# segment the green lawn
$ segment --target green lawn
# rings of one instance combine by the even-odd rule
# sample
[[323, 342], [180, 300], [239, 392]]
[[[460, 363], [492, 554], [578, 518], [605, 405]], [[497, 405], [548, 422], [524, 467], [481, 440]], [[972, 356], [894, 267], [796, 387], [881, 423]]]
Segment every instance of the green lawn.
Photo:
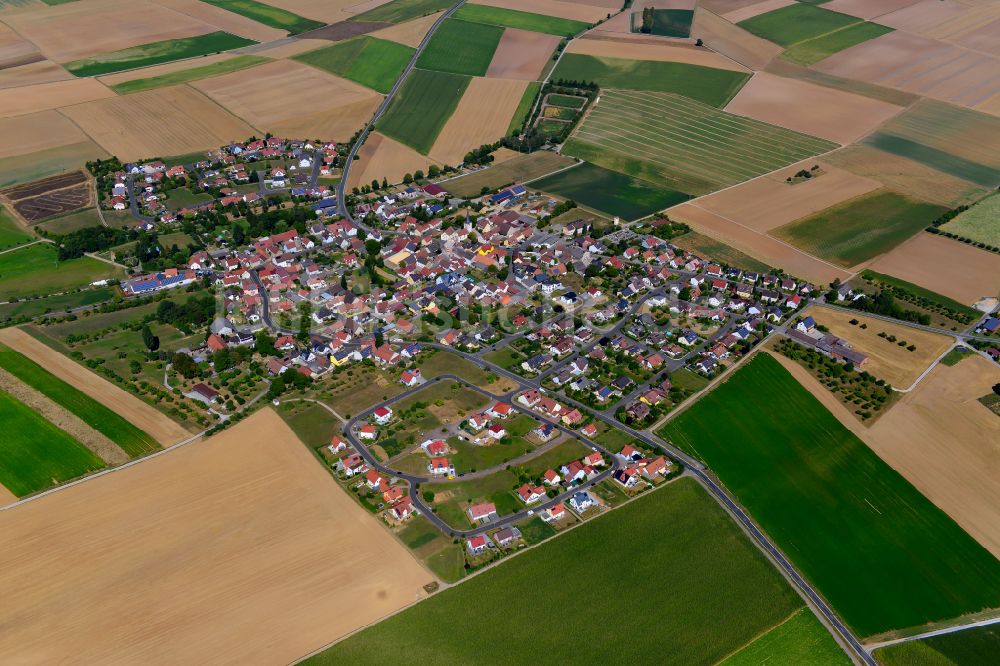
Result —
[[602, 212], [628, 220], [637, 219], [685, 201], [690, 198], [686, 193], [660, 187], [648, 182], [585, 162], [579, 165], [532, 182], [530, 186], [577, 202]]
[[659, 433], [681, 449], [704, 460], [769, 536], [861, 638], [1000, 606], [1000, 562], [846, 429], [771, 356], [759, 354], [722, 384], [662, 429]]
[[400, 23], [448, 8], [453, 4], [453, 0], [393, 0], [393, 1], [348, 19], [354, 21]]
[[4, 207], [0, 206], [0, 251], [30, 242], [36, 238], [26, 232], [19, 226], [15, 222]]
[[514, 28], [568, 37], [575, 35], [589, 28], [589, 24], [585, 22], [540, 14], [477, 4], [465, 4], [453, 15], [457, 18], [474, 22]]
[[411, 72], [387, 111], [377, 125], [379, 131], [425, 154], [429, 152], [442, 128], [454, 111], [470, 81], [470, 77], [447, 73], [416, 69]]
[[442, 23], [431, 39], [417, 61], [417, 65], [423, 69], [475, 76], [485, 75], [503, 33], [503, 28], [496, 26], [450, 18]]
[[618, 88], [628, 90], [641, 90], [676, 93], [715, 107], [722, 107], [734, 96], [749, 78], [749, 74], [682, 63], [634, 60], [593, 56], [571, 53], [565, 53], [553, 73], [552, 80], [562, 79], [594, 82], [605, 88]]
[[722, 662], [719, 666], [758, 666], [769, 663], [784, 664], [808, 664], [812, 666], [846, 666], [852, 662], [826, 629], [807, 607], [797, 611], [783, 623], [773, 628]]
[[84, 228], [92, 227], [101, 225], [101, 219], [96, 208], [88, 208], [83, 210], [47, 220], [38, 225], [37, 228], [42, 229], [50, 233], [57, 234], [66, 234]]
[[940, 227], [944, 231], [990, 245], [1000, 246], [1000, 195], [995, 194], [982, 200]]
[[995, 663], [1000, 650], [1000, 627], [992, 625], [973, 628], [953, 633], [898, 644], [876, 650], [873, 655], [879, 663], [885, 666], [976, 666]]
[[550, 94], [546, 99], [546, 101], [549, 105], [563, 107], [578, 110], [582, 108], [585, 103], [585, 100], [579, 97], [556, 94]]
[[[195, 193], [187, 186], [168, 190], [165, 205], [169, 208], [175, 210], [183, 208], [194, 207], [213, 200], [214, 198], [211, 194], [204, 192]], [[169, 244], [164, 247], [170, 248]]]
[[0, 305], [0, 322], [21, 317], [30, 317], [51, 312], [59, 312], [72, 308], [100, 303], [111, 300], [115, 296], [116, 289], [112, 287], [102, 287], [83, 291], [57, 295], [31, 300], [22, 301]]
[[329, 444], [333, 435], [339, 433], [341, 422], [328, 411], [316, 403], [304, 402], [290, 402], [286, 401], [281, 403], [278, 413], [294, 432], [301, 441], [311, 448], [315, 449]]
[[516, 109], [511, 119], [507, 132], [508, 135], [520, 131], [532, 109], [532, 107], [541, 85], [540, 82], [534, 81], [528, 84]]
[[366, 36], [341, 42], [296, 56], [295, 59], [318, 68], [355, 81], [384, 94], [388, 93], [411, 58], [416, 49], [394, 42]]
[[250, 19], [271, 27], [287, 31], [292, 35], [325, 26], [322, 22], [308, 19], [278, 7], [251, 0], [201, 0], [207, 3], [246, 17]]
[[467, 473], [472, 471], [489, 469], [495, 467], [524, 454], [532, 449], [532, 445], [521, 437], [511, 437], [507, 444], [500, 443], [489, 446], [478, 446], [461, 440], [455, 439], [451, 442], [457, 453], [451, 456], [451, 461], [454, 465], [457, 473]]
[[105, 465], [96, 455], [68, 434], [50, 423], [24, 404], [5, 392], [0, 391], [0, 422], [4, 425], [5, 434], [0, 440], [0, 483], [18, 497], [22, 497], [101, 468]]
[[[111, 86], [112, 90], [121, 95], [162, 87], [169, 86], [228, 73], [251, 67], [271, 61], [266, 57], [250, 55], [241, 55], [220, 62], [152, 77], [136, 79]], [[200, 153], [199, 158], [204, 157], [204, 153]]]
[[851, 200], [774, 230], [773, 235], [817, 256], [842, 266], [851, 267], [888, 251], [927, 227], [947, 209], [887, 190], [880, 190]]
[[891, 32], [892, 28], [868, 22], [854, 24], [827, 34], [795, 44], [782, 53], [781, 57], [792, 62], [805, 66], [809, 66], [843, 50]]
[[861, 19], [811, 5], [798, 3], [758, 15], [738, 23], [740, 27], [758, 36], [786, 47], [810, 39], [818, 37], [853, 24], [860, 23]]
[[[510, 471], [501, 470], [480, 478], [444, 484], [421, 484], [421, 492], [429, 489], [439, 495], [436, 499], [433, 508], [439, 517], [454, 528], [466, 529], [472, 526], [466, 511], [470, 503], [493, 502], [500, 516], [513, 514], [525, 506], [512, 492], [516, 486], [516, 478]], [[455, 470], [460, 473], [464, 470]]]
[[97, 55], [65, 64], [65, 68], [77, 77], [96, 76], [216, 53], [251, 45], [257, 42], [224, 32], [219, 31], [188, 38], [172, 39], [155, 42]]
[[554, 655], [573, 655], [574, 664], [661, 663], [668, 654], [670, 663], [714, 663], [780, 622], [803, 603], [739, 529], [693, 480], [682, 479], [624, 506], [608, 516], [597, 518], [487, 571], [465, 583], [442, 592], [351, 637], [305, 662], [310, 664], [413, 663], [436, 665], [490, 661], [528, 664], [553, 662]]
[[0, 367], [14, 375], [26, 384], [32, 387], [77, 416], [88, 425], [104, 435], [114, 442], [132, 458], [160, 449], [159, 443], [152, 437], [120, 416], [115, 412], [52, 374], [31, 360], [19, 353], [0, 345]]
[[0, 292], [4, 300], [32, 295], [41, 295], [81, 287], [98, 280], [121, 277], [121, 270], [110, 265], [91, 258], [85, 257], [58, 262], [56, 249], [49, 243], [40, 243], [0, 255]]

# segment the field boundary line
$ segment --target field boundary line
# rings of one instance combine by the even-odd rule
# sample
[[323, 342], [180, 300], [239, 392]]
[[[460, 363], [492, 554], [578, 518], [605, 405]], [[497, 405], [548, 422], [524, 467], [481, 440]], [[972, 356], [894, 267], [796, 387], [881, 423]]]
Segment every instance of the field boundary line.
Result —
[[754, 636], [744, 644], [733, 651], [714, 662], [714, 666], [718, 666], [722, 664], [728, 659], [739, 653], [757, 641], [770, 633], [776, 629], [786, 624], [804, 611], [812, 611], [806, 604], [803, 607], [792, 612], [790, 615], [780, 622], [761, 632]]
[[17, 246], [0, 251], [0, 255], [7, 254], [19, 250], [41, 243], [55, 243], [50, 239], [40, 238], [25, 244]]
[[[585, 162], [582, 159], [571, 164], [546, 174], [537, 177], [527, 181], [524, 181], [520, 184], [526, 185], [534, 182], [579, 166]], [[577, 157], [572, 159], [578, 159]]]
[[901, 643], [954, 633], [974, 628], [994, 625], [1000, 623], [1000, 616], [995, 617], [963, 624], [930, 631], [910, 636], [893, 639], [876, 643], [866, 646], [869, 651], [873, 651], [877, 649]]

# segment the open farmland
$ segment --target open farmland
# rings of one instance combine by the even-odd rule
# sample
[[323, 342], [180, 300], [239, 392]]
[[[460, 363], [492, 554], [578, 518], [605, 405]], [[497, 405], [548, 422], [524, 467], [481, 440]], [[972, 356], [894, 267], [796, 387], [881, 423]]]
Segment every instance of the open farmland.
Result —
[[28, 64], [0, 69], [0, 89], [29, 86], [57, 81], [72, 79], [72, 75], [55, 63], [47, 60], [42, 60]]
[[322, 27], [324, 23], [304, 18], [278, 7], [251, 0], [201, 0], [209, 4], [243, 16], [268, 26], [286, 31], [290, 34], [295, 34]]
[[0, 134], [6, 138], [0, 148], [0, 187], [31, 181], [82, 166], [87, 160], [109, 156], [71, 121], [58, 112], [53, 110], [12, 118], [0, 119]]
[[560, 18], [553, 16], [479, 4], [465, 4], [453, 15], [457, 18], [468, 21], [549, 34], [562, 37], [572, 36], [585, 30], [589, 27], [589, 23], [575, 20]]
[[359, 83], [384, 94], [388, 93], [414, 53], [415, 49], [393, 42], [368, 36], [363, 36], [299, 55], [294, 59]]
[[152, 0], [157, 4], [193, 18], [209, 23], [217, 29], [257, 42], [267, 42], [283, 39], [287, 34], [285, 30], [269, 26], [257, 21], [219, 6], [214, 3], [210, 4], [201, 0]]
[[542, 35], [530, 31], [508, 28], [504, 32], [486, 74], [487, 77], [496, 78], [518, 79], [530, 81], [534, 81], [540, 77], [544, 67], [550, 60], [560, 41], [558, 37]]
[[401, 183], [406, 173], [412, 174], [418, 170], [426, 171], [433, 161], [413, 149], [378, 132], [374, 132], [369, 135], [359, 153], [359, 160], [351, 170], [348, 185], [352, 187], [370, 183], [374, 180], [381, 181], [384, 177], [391, 183]]
[[5, 208], [0, 205], [0, 251], [9, 249], [35, 240], [35, 238], [18, 224], [14, 220]]
[[527, 82], [523, 80], [484, 78], [477, 77], [472, 79], [453, 113], [443, 127], [429, 154], [435, 161], [445, 164], [459, 164], [470, 149], [489, 143], [496, 142], [506, 134], [507, 129], [527, 87]]
[[954, 617], [1000, 605], [1000, 562], [846, 429], [770, 356], [760, 353], [728, 379], [660, 431], [668, 440], [704, 460], [760, 525], [861, 637]]
[[37, 222], [78, 210], [92, 203], [92, 190], [89, 182], [77, 186], [61, 189], [37, 196], [17, 201], [14, 206], [18, 213], [29, 223]]
[[783, 59], [805, 66], [810, 66], [834, 54], [856, 45], [892, 32], [892, 29], [875, 23], [864, 22], [854, 24], [814, 38], [794, 44], [782, 54]]
[[57, 252], [51, 244], [41, 243], [0, 255], [0, 292], [4, 295], [5, 299], [52, 293], [77, 288], [98, 280], [121, 277], [121, 270], [110, 265], [87, 257], [82, 257], [61, 262], [57, 261]]
[[702, 194], [747, 180], [836, 147], [833, 143], [754, 120], [730, 114], [673, 94], [619, 90], [603, 90], [599, 100], [565, 145], [564, 152], [612, 169], [693, 194]]
[[851, 267], [885, 253], [924, 229], [944, 212], [945, 208], [887, 190], [878, 190], [843, 203], [775, 230], [774, 235], [810, 253], [842, 266]]
[[843, 650], [832, 638], [829, 631], [807, 607], [795, 613], [782, 623], [763, 634], [737, 652], [720, 662], [720, 666], [757, 666], [771, 662], [789, 664], [809, 664], [813, 666], [845, 666], [852, 663]]
[[700, 37], [712, 49], [731, 58], [742, 65], [755, 70], [761, 69], [784, 49], [780, 46], [761, 38], [727, 21], [714, 13], [704, 6], [698, 6], [695, 11], [694, 26]]
[[394, 42], [415, 48], [419, 45], [423, 38], [439, 17], [435, 14], [429, 14], [424, 17], [413, 19], [404, 23], [390, 25], [368, 34], [374, 37]]
[[115, 93], [94, 79], [75, 79], [15, 88], [0, 89], [0, 117], [18, 116], [70, 105], [114, 96]]
[[[61, 111], [109, 152], [124, 160], [146, 158], [152, 155], [164, 155], [193, 152], [216, 147], [233, 140], [242, 140], [253, 134], [254, 129], [201, 94], [185, 86], [176, 86], [96, 101], [65, 108]], [[190, 118], [198, 118], [198, 123], [191, 123]]]
[[831, 11], [815, 5], [803, 3], [797, 3], [738, 22], [740, 27], [760, 37], [786, 47], [833, 32], [859, 22], [857, 18]]
[[986, 244], [1000, 247], [1000, 195], [994, 194], [981, 201], [940, 227], [942, 231], [948, 232]]
[[[101, 78], [102, 82], [110, 85], [111, 89], [121, 95], [129, 94], [157, 88], [170, 86], [233, 72], [269, 62], [268, 58], [252, 55], [231, 56], [218, 56], [221, 60], [192, 68], [189, 62], [164, 65], [163, 73], [134, 79], [134, 73], [116, 75], [123, 78], [116, 80], [115, 75]], [[184, 68], [178, 68], [182, 63]], [[151, 69], [144, 71], [152, 73]]]
[[[349, 638], [305, 663], [312, 665], [362, 663], [376, 659], [397, 662], [408, 658], [430, 665], [472, 662], [512, 637], [532, 634], [532, 640], [518, 641], [516, 662], [531, 663], [545, 661], [549, 655], [573, 653], [580, 664], [637, 663], [656, 660], [665, 653], [679, 663], [712, 663], [737, 650], [789, 616], [802, 603], [741, 532], [693, 480], [682, 479], [618, 509], [614, 514], [594, 519], [549, 542]], [[608, 594], [607, 590], [648, 588], [649, 581], [669, 577], [669, 594]], [[623, 616], [638, 635], [658, 635], [656, 642], [617, 639]], [[559, 631], [537, 631], [538, 617], [559, 617]], [[532, 613], [495, 613], [495, 607], [531, 607]], [[589, 635], [587, 650], [580, 650], [579, 635]], [[561, 581], [585, 580], [587, 585], [557, 584]], [[635, 529], [635, 525], [661, 526], [665, 529]], [[441, 622], [442, 617], [462, 618], [461, 622]], [[570, 607], [586, 608], [586, 612], [565, 612]]]
[[988, 663], [1000, 652], [1000, 628], [993, 625], [969, 628], [956, 632], [896, 644], [876, 650], [873, 654], [879, 664], [886, 666], [970, 666]]
[[565, 198], [625, 220], [633, 220], [649, 215], [686, 200], [690, 196], [682, 192], [659, 187], [651, 183], [585, 162], [574, 167], [532, 182], [531, 187]]
[[[0, 638], [0, 651], [14, 660], [60, 661], [70, 659], [148, 663], [167, 653], [179, 661], [261, 660], [288, 663], [334, 639], [374, 621], [424, 596], [421, 587], [433, 579], [396, 540], [334, 483], [301, 442], [273, 411], [265, 410], [217, 436], [0, 514], [6, 546], [1, 557], [0, 589], [6, 601], [0, 613], [5, 630]], [[58, 542], [58, 550], [43, 545]]]
[[550, 151], [538, 151], [525, 155], [520, 155], [499, 165], [494, 165], [474, 173], [445, 181], [439, 184], [456, 197], [479, 197], [484, 187], [488, 190], [516, 183], [521, 183], [539, 178], [555, 171], [571, 166], [576, 162], [572, 159]]
[[39, 196], [51, 191], [87, 183], [88, 176], [82, 171], [73, 171], [68, 173], [62, 174], [30, 183], [0, 190], [0, 195], [12, 201], [18, 201]]
[[218, 31], [193, 37], [172, 39], [140, 45], [117, 51], [92, 56], [64, 64], [66, 69], [76, 76], [81, 77], [94, 76], [143, 67], [225, 51], [250, 45], [256, 42], [224, 32]]
[[387, 111], [378, 124], [378, 129], [385, 134], [425, 154], [429, 152], [445, 124], [454, 111], [471, 81], [470, 77], [448, 73], [416, 69], [411, 72]]
[[553, 78], [571, 80], [595, 82], [603, 88], [616, 88], [638, 91], [652, 91], [666, 93], [675, 93], [715, 107], [724, 106], [736, 93], [745, 82], [749, 75], [727, 69], [717, 69], [679, 62], [629, 60], [611, 57], [599, 57], [574, 53], [566, 53], [553, 73]]
[[[376, 22], [401, 23], [446, 9], [453, 4], [450, 0], [392, 0], [356, 15], [350, 20], [368, 22]], [[356, 4], [353, 0], [347, 0], [350, 6]], [[311, 0], [294, 0], [300, 2], [311, 2]]]
[[607, 14], [619, 10], [621, 6], [611, 0], [603, 1], [582, 2], [578, 3], [565, 0], [470, 0], [469, 4], [538, 14], [591, 24], [606, 18]]
[[570, 42], [565, 52], [598, 57], [607, 57], [643, 61], [659, 61], [683, 63], [718, 69], [747, 72], [747, 69], [730, 59], [714, 52], [679, 43], [649, 42], [625, 38], [620, 39], [594, 38], [588, 34]]
[[501, 27], [449, 18], [441, 24], [418, 59], [417, 65], [423, 69], [475, 76], [485, 76], [504, 31]]

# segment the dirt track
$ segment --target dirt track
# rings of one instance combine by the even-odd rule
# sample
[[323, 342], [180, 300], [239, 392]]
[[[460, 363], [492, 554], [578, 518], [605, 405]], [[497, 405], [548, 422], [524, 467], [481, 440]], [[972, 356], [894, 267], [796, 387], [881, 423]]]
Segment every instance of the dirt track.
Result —
[[268, 408], [219, 435], [0, 513], [0, 527], [5, 545], [0, 554], [0, 652], [8, 663], [244, 664], [249, 663], [288, 663], [425, 595], [421, 587], [433, 579], [395, 539], [337, 486], [282, 420]]

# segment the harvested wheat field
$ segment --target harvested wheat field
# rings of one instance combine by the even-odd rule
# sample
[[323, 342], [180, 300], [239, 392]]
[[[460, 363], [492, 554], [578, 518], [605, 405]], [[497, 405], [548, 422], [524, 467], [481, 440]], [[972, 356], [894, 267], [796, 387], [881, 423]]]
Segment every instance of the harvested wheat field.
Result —
[[527, 86], [527, 81], [476, 77], [472, 79], [453, 113], [442, 129], [429, 154], [436, 160], [445, 164], [458, 164], [470, 150], [484, 144], [495, 142], [504, 136], [515, 111]]
[[360, 11], [364, 11], [388, 2], [390, 0], [376, 0], [376, 2], [361, 3], [357, 0], [268, 0], [267, 4], [283, 9], [303, 17], [327, 23], [332, 23], [347, 20]]
[[621, 39], [606, 37], [585, 36], [569, 43], [566, 52], [601, 57], [610, 57], [633, 60], [677, 62], [733, 71], [745, 72], [750, 71], [738, 63], [715, 52], [681, 43], [634, 39]]
[[259, 42], [265, 42], [281, 39], [287, 35], [286, 31], [270, 27], [241, 15], [199, 0], [151, 0], [157, 4], [194, 19], [206, 22], [220, 30]]
[[[849, 312], [820, 307], [815, 307], [808, 310], [817, 323], [829, 328], [830, 333], [848, 341], [854, 349], [868, 356], [868, 361], [860, 368], [900, 389], [907, 389], [939, 357], [952, 346], [955, 341], [952, 337], [920, 330], [907, 326], [867, 317], [861, 313]], [[917, 347], [912, 353], [904, 346], [898, 346], [901, 340]], [[896, 336], [897, 342], [891, 342], [878, 335], [883, 332], [888, 336]], [[856, 326], [850, 324], [851, 319], [860, 323]], [[860, 328], [862, 324], [868, 325], [865, 329]]]
[[221, 105], [260, 130], [291, 136], [344, 140], [368, 120], [382, 98], [379, 94], [365, 87], [292, 60], [279, 60], [249, 69], [193, 82], [192, 86], [202, 91]]
[[587, 2], [577, 2], [558, 0], [470, 0], [471, 4], [479, 4], [581, 21], [588, 23], [594, 23], [606, 17], [608, 13], [612, 13], [620, 9], [620, 4], [613, 9], [608, 9], [612, 5], [594, 4]]
[[752, 70], [761, 70], [772, 59], [781, 53], [783, 49], [778, 45], [758, 37], [731, 23], [702, 7], [698, 7], [695, 11], [691, 32], [692, 36], [702, 39], [707, 46]]
[[43, 59], [37, 48], [30, 42], [24, 39], [4, 24], [0, 22], [0, 70], [32, 63]]
[[95, 79], [86, 78], [52, 82], [23, 87], [0, 90], [0, 117], [18, 116], [115, 96], [115, 93]]
[[287, 663], [425, 596], [422, 587], [434, 578], [367, 512], [343, 492], [274, 411], [266, 409], [223, 433], [0, 513], [5, 546], [0, 557], [0, 592], [5, 600], [0, 615], [0, 653], [17, 663]]
[[996, 556], [1000, 557], [1000, 455], [1000, 419], [976, 399], [991, 393], [991, 386], [1000, 382], [1000, 369], [988, 360], [976, 354], [951, 367], [940, 364], [873, 425], [863, 438], [875, 452], [964, 528], [968, 533]]
[[109, 87], [135, 80], [157, 77], [194, 68], [198, 68], [235, 58], [236, 55], [228, 53], [220, 53], [197, 58], [177, 61], [114, 73], [98, 77], [97, 80]]
[[[866, 193], [879, 189], [880, 183], [872, 179], [858, 176], [847, 171], [813, 159], [809, 159], [773, 173], [697, 199], [695, 205], [725, 218], [732, 219], [761, 234]], [[806, 180], [800, 180], [792, 184], [785, 180], [802, 170], [820, 174]], [[821, 167], [818, 171], [811, 170], [815, 166]]]
[[951, 207], [975, 202], [986, 194], [986, 190], [970, 182], [942, 172], [907, 158], [895, 155], [861, 144], [847, 147], [824, 156], [823, 162], [839, 166], [855, 174], [876, 180], [890, 189], [921, 198], [930, 202]]
[[393, 25], [370, 33], [372, 37], [393, 41], [415, 48], [419, 45], [423, 38], [438, 18], [438, 13], [434, 13], [405, 22]]
[[795, 4], [796, 0], [764, 0], [721, 14], [722, 18], [731, 23], [735, 24], [762, 14]]
[[764, 72], [756, 72], [730, 102], [724, 110], [843, 144], [851, 143], [877, 129], [881, 124], [903, 111], [902, 107], [875, 99]]
[[4, 21], [24, 37], [32, 42], [51, 60], [63, 63], [98, 54], [163, 40], [191, 37], [215, 31], [215, 27], [147, 0], [131, 0], [127, 11], [123, 11], [119, 0], [87, 0], [46, 7], [41, 11], [26, 11], [4, 15]]
[[817, 284], [826, 284], [836, 279], [844, 281], [850, 278], [849, 272], [810, 255], [786, 243], [760, 233], [733, 220], [725, 218], [701, 208], [693, 203], [684, 203], [667, 210], [670, 219], [687, 223], [698, 232], [716, 239], [768, 265], [781, 268], [790, 274]]
[[17, 496], [4, 486], [0, 484], [0, 507], [8, 506], [8, 505], [12, 504], [18, 500]]
[[156, 155], [182, 154], [215, 147], [234, 140], [242, 140], [256, 133], [255, 129], [195, 90], [183, 85], [152, 90], [63, 108], [61, 112], [72, 120], [105, 149], [123, 160], [140, 159]]
[[0, 142], [0, 158], [19, 156], [78, 143], [89, 142], [89, 138], [75, 125], [69, 120], [55, 111], [44, 111], [37, 113], [11, 118], [0, 119], [0, 136], [4, 136], [4, 141]]
[[533, 81], [539, 78], [542, 70], [551, 58], [553, 53], [561, 40], [559, 36], [547, 35], [530, 31], [511, 28], [505, 29], [486, 73], [487, 77], [494, 78]]
[[880, 17], [878, 23], [892, 28], [926, 36], [936, 28], [962, 16], [970, 11], [970, 7], [954, 0], [921, 0], [910, 5]]
[[121, 416], [154, 438], [162, 445], [168, 446], [188, 438], [190, 433], [165, 415], [136, 397], [47, 346], [19, 328], [0, 329], [0, 342], [19, 352], [69, 384], [80, 390], [107, 407], [114, 410]]
[[920, 233], [867, 266], [874, 271], [890, 275], [926, 288], [968, 305], [972, 304], [983, 297], [1000, 295], [1000, 255], [995, 254], [939, 235]]
[[28, 86], [72, 79], [72, 75], [63, 68], [48, 60], [35, 62], [15, 67], [0, 69], [0, 89]]
[[[919, 0], [832, 0], [824, 4], [822, 8], [868, 20], [874, 20], [888, 14], [915, 4]], [[875, 22], [881, 23], [881, 19]]]
[[359, 159], [351, 170], [348, 185], [352, 187], [370, 183], [373, 179], [380, 182], [384, 177], [391, 183], [398, 183], [402, 181], [405, 174], [421, 170], [425, 171], [433, 163], [432, 159], [419, 153], [413, 149], [378, 132], [373, 132], [359, 151]]

